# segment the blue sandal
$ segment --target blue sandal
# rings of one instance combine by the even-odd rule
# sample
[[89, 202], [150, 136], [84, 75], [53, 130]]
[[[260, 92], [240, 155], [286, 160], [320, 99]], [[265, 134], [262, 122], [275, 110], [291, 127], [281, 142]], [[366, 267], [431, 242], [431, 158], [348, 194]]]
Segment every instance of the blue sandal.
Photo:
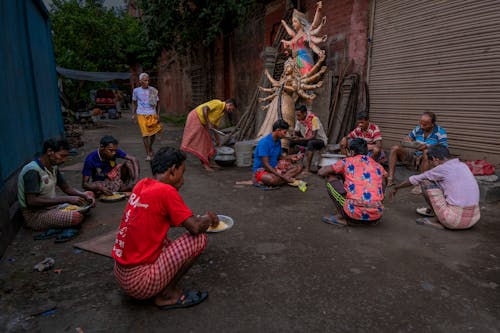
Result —
[[208, 296], [208, 292], [192, 291], [184, 290], [182, 294], [179, 298], [176, 303], [168, 305], [156, 306], [161, 310], [165, 310], [190, 307], [198, 304], [205, 300]]
[[341, 227], [347, 226], [347, 223], [339, 221], [334, 215], [331, 215], [327, 216], [323, 216], [321, 219], [322, 222], [330, 224]]
[[59, 234], [55, 240], [54, 243], [63, 243], [71, 240], [77, 237], [79, 233], [80, 229], [70, 228], [66, 229], [63, 229], [62, 233]]
[[51, 228], [42, 233], [35, 236], [34, 235], [34, 240], [43, 240], [53, 238], [59, 235], [63, 232], [64, 229], [59, 229]]
[[261, 189], [266, 191], [269, 190], [275, 190], [280, 188], [280, 186], [267, 186], [256, 182], [252, 184], [254, 185], [252, 186], [254, 186]]

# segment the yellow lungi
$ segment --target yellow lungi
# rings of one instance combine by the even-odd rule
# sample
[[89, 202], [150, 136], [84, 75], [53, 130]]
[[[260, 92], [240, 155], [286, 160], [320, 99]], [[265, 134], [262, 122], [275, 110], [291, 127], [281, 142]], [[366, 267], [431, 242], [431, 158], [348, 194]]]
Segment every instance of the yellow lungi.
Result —
[[151, 136], [156, 134], [162, 130], [162, 126], [159, 120], [159, 117], [155, 115], [137, 115], [137, 120], [143, 137]]

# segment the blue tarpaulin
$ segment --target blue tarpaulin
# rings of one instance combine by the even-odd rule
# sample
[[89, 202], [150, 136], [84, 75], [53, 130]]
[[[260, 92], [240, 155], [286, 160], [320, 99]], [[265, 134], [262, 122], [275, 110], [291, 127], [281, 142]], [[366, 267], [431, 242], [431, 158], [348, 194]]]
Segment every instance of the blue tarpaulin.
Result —
[[72, 79], [78, 80], [93, 81], [104, 82], [102, 81], [123, 80], [129, 80], [131, 75], [130, 73], [110, 72], [92, 72], [75, 70], [63, 68], [58, 66], [56, 68], [58, 73], [65, 77]]

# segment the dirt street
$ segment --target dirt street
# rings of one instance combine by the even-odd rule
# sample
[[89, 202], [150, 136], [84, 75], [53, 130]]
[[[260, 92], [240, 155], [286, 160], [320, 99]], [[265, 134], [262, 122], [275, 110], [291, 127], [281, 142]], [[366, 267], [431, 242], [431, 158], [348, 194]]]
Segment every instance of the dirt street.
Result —
[[[33, 241], [34, 232], [22, 228], [0, 261], [0, 332], [75, 332], [78, 327], [85, 332], [480, 332], [500, 332], [500, 226], [498, 216], [500, 204], [482, 205], [482, 220], [469, 231], [442, 231], [416, 225], [415, 208], [424, 205], [423, 197], [410, 194], [409, 189], [401, 190], [394, 202], [387, 202], [382, 223], [378, 226], [341, 228], [323, 223], [319, 219], [333, 210], [322, 179], [315, 175], [308, 178], [309, 186], [305, 193], [289, 186], [273, 191], [264, 191], [249, 185], [236, 185], [235, 181], [250, 180], [251, 168], [233, 167], [211, 173], [204, 172], [198, 160], [189, 155], [184, 187], [179, 191], [193, 211], [201, 214], [208, 210], [233, 217], [235, 226], [226, 232], [209, 235], [209, 244], [198, 262], [181, 282], [181, 286], [209, 291], [209, 300], [193, 308], [160, 312], [150, 301], [136, 301], [123, 294], [114, 281], [111, 258], [73, 248], [73, 243], [91, 238], [117, 228], [126, 202], [99, 203], [87, 220], [79, 237], [67, 243], [54, 244], [52, 240]], [[138, 130], [127, 113], [121, 120], [102, 120], [100, 128], [85, 130], [85, 146], [65, 164], [65, 175], [71, 184], [80, 187], [80, 166], [86, 154], [97, 148], [99, 139], [103, 134], [113, 134], [120, 142], [120, 148], [140, 159], [142, 177], [151, 176]], [[154, 147], [166, 145], [179, 146], [183, 129], [168, 127]], [[32, 267], [46, 257], [55, 258], [55, 271], [37, 272]], [[182, 230], [174, 230], [173, 237]]]

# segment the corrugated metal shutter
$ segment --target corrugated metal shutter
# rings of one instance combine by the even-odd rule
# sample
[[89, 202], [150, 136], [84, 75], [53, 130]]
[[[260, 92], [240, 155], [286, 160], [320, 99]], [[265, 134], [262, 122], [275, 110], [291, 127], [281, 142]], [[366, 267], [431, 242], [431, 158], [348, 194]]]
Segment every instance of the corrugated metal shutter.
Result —
[[369, 82], [371, 102], [370, 115], [372, 120], [380, 126], [383, 133], [385, 148], [399, 141], [417, 125], [421, 112], [432, 111], [436, 113], [439, 124], [447, 130], [452, 152], [461, 154], [463, 158], [485, 158], [496, 163], [500, 161], [500, 0], [456, 0], [452, 1], [424, 0], [419, 1], [385, 0], [376, 0], [373, 27], [373, 40]]

